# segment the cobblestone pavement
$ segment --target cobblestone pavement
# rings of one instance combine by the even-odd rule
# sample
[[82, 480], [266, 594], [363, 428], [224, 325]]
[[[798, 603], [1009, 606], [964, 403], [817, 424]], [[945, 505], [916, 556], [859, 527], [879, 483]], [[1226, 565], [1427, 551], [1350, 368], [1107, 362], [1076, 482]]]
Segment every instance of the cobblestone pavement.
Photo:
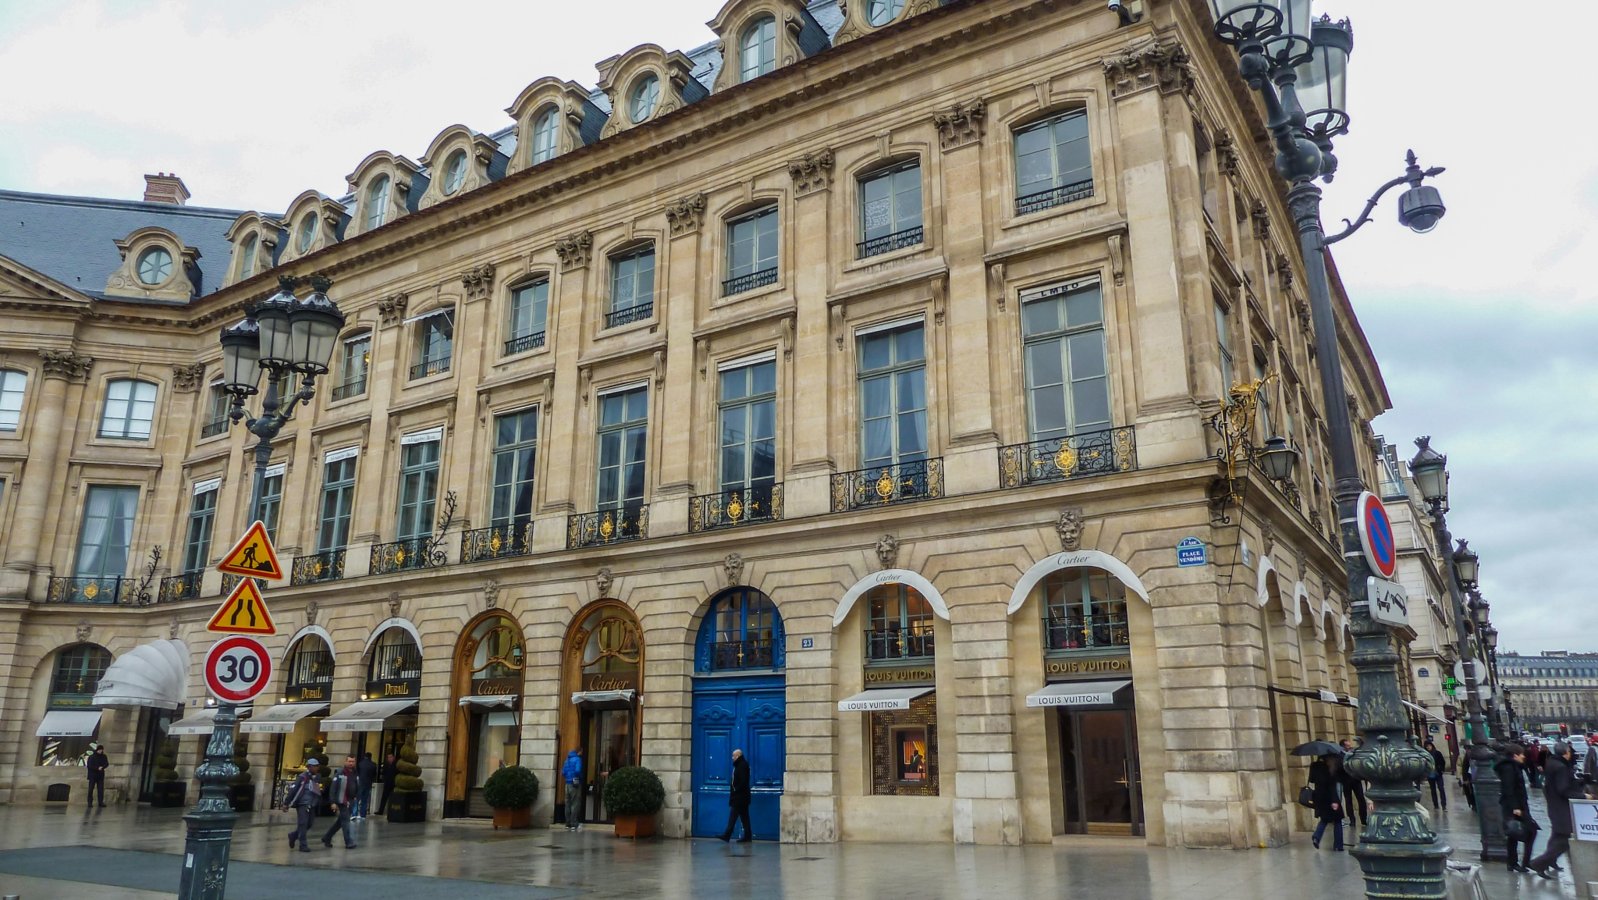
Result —
[[[485, 821], [392, 825], [384, 821], [357, 822], [357, 850], [315, 848], [308, 855], [289, 850], [284, 838], [291, 826], [283, 812], [241, 815], [234, 842], [228, 894], [231, 900], [301, 896], [354, 900], [447, 894], [470, 898], [666, 897], [951, 898], [1114, 897], [1118, 900], [1278, 900], [1282, 898], [1358, 898], [1364, 892], [1356, 858], [1311, 847], [1308, 834], [1297, 833], [1288, 847], [1260, 851], [1209, 851], [1156, 848], [1131, 839], [1073, 838], [1019, 848], [859, 843], [822, 845], [724, 844], [713, 840], [622, 841], [603, 830], [494, 832]], [[0, 807], [0, 894], [20, 894], [24, 900], [168, 897], [176, 889], [184, 830], [180, 811], [125, 806], [85, 815], [76, 808]], [[1494, 863], [1482, 872], [1492, 899], [1575, 897], [1568, 870], [1558, 885], [1528, 876], [1513, 876]], [[1472, 861], [1479, 843], [1473, 814], [1456, 795], [1453, 807], [1438, 820], [1459, 861]]]

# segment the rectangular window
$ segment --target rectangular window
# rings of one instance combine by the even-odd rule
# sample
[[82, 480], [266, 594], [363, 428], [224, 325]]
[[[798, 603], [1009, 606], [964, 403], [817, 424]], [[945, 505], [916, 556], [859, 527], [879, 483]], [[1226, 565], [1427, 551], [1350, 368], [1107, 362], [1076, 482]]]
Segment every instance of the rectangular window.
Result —
[[493, 476], [490, 524], [496, 526], [524, 524], [532, 519], [538, 414], [537, 407], [495, 417], [495, 446], [493, 460]]
[[441, 440], [440, 436], [403, 445], [399, 514], [396, 539], [404, 541], [432, 534], [439, 473]]
[[418, 323], [417, 363], [412, 366], [410, 375], [413, 380], [449, 371], [452, 356], [453, 322], [452, 311], [446, 310], [427, 316]]
[[775, 482], [775, 407], [776, 387], [775, 360], [766, 360], [721, 372], [720, 418], [721, 430], [721, 491], [768, 487]]
[[1091, 148], [1088, 139], [1087, 117], [1085, 110], [1076, 110], [1028, 126], [1015, 132], [1015, 162], [1017, 186], [1016, 213], [1021, 215], [1088, 198], [1093, 194]]
[[334, 389], [332, 400], [341, 400], [366, 394], [370, 359], [371, 338], [370, 333], [343, 341], [340, 357], [340, 382]]
[[229, 422], [228, 416], [231, 406], [231, 396], [224, 388], [221, 382], [210, 384], [208, 399], [208, 412], [201, 433], [202, 439], [226, 433]]
[[1263, 382], [1267, 374], [1268, 367], [1265, 356], [1261, 353], [1256, 353], [1254, 357], [1254, 379], [1262, 383], [1257, 395], [1257, 424], [1260, 434], [1260, 441], [1276, 435], [1271, 407], [1271, 399], [1269, 391]]
[[774, 283], [777, 279], [778, 250], [777, 233], [777, 207], [773, 205], [728, 222], [727, 227], [727, 278], [724, 284], [724, 295], [732, 295]]
[[549, 280], [545, 278], [512, 290], [509, 313], [508, 334], [504, 353], [510, 355], [544, 346], [546, 333]]
[[894, 767], [895, 778], [898, 782], [908, 784], [921, 784], [927, 782], [927, 729], [923, 726], [900, 726], [891, 728], [891, 746], [894, 751]]
[[260, 518], [264, 525], [270, 538], [275, 542], [277, 538], [286, 466], [283, 463], [268, 467], [265, 474], [263, 490], [261, 499]]
[[317, 550], [321, 552], [344, 549], [348, 542], [356, 472], [356, 457], [351, 455], [325, 462], [324, 467], [323, 487]]
[[861, 457], [862, 469], [926, 460], [927, 454], [924, 323], [919, 321], [887, 330], [879, 331], [859, 337], [859, 387], [861, 402]]
[[1087, 650], [1129, 646], [1129, 635], [1124, 588], [1114, 577], [1093, 569], [1065, 569], [1048, 576], [1044, 584], [1045, 612], [1045, 649], [1049, 652]]
[[219, 489], [214, 485], [203, 489], [197, 489], [192, 498], [185, 547], [183, 574], [203, 571], [207, 566]]
[[131, 536], [138, 503], [138, 489], [134, 487], [94, 485], [88, 487], [77, 557], [76, 573], [80, 577], [114, 577], [126, 575]]
[[611, 282], [610, 308], [607, 314], [606, 327], [612, 328], [649, 318], [652, 314], [655, 270], [655, 256], [653, 244], [610, 258]]
[[911, 701], [909, 710], [869, 713], [871, 792], [876, 795], [937, 796], [939, 792], [937, 719], [935, 694], [928, 694]]
[[13, 370], [0, 370], [0, 431], [15, 431], [19, 428], [27, 377], [25, 373]]
[[857, 258], [866, 258], [921, 243], [923, 238], [921, 171], [918, 162], [909, 162], [870, 174], [860, 180], [861, 236], [857, 249]]
[[1230, 314], [1228, 307], [1217, 301], [1214, 308], [1222, 382], [1222, 403], [1229, 401], [1229, 392], [1236, 383], [1235, 361], [1231, 346], [1232, 334]]
[[1109, 428], [1111, 423], [1101, 288], [1097, 280], [1054, 286], [1022, 295], [1022, 316], [1025, 351], [1028, 404], [1032, 440], [1050, 440]]
[[638, 388], [610, 394], [600, 397], [600, 421], [598, 435], [598, 510], [635, 509], [642, 503], [645, 487], [648, 400], [647, 387]]
[[157, 389], [154, 383], [125, 379], [111, 382], [108, 386], [106, 404], [99, 433], [101, 437], [135, 439], [143, 440], [150, 438]]

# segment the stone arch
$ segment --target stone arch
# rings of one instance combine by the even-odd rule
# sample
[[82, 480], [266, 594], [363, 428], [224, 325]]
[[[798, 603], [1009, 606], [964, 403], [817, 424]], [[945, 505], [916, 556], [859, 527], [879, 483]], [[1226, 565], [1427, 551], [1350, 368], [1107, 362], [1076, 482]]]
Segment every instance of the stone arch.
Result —
[[1146, 602], [1151, 602], [1148, 590], [1128, 565], [1111, 554], [1096, 550], [1075, 550], [1053, 555], [1037, 562], [1024, 573], [1013, 590], [1007, 609], [1007, 615], [1013, 615], [1023, 606], [1037, 584], [1050, 574], [1061, 569], [1087, 567], [1100, 569], [1116, 577], [1129, 590], [1136, 594]]
[[843, 623], [856, 601], [873, 587], [890, 584], [903, 584], [914, 589], [927, 600], [935, 615], [947, 621], [951, 618], [948, 607], [939, 590], [921, 574], [903, 569], [888, 569], [863, 577], [842, 596], [833, 617], [833, 625], [835, 629]]

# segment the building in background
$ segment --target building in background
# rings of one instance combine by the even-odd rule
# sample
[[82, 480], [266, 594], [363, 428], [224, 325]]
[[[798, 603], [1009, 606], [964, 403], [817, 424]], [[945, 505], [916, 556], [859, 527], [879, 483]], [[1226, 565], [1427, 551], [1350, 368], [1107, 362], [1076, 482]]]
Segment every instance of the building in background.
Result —
[[1554, 733], [1575, 734], [1590, 733], [1598, 729], [1598, 653], [1557, 650], [1531, 655], [1502, 650], [1497, 655], [1498, 671], [1502, 686], [1510, 691], [1517, 723], [1522, 730], [1536, 734]]

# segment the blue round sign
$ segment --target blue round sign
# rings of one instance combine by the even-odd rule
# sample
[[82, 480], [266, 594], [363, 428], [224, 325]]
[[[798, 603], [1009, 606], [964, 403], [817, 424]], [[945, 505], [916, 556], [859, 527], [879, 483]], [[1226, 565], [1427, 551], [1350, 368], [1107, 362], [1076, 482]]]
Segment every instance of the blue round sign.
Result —
[[1397, 551], [1393, 527], [1384, 506], [1378, 498], [1369, 492], [1362, 492], [1357, 503], [1357, 526], [1364, 556], [1374, 572], [1384, 579], [1392, 579], [1396, 573]]

